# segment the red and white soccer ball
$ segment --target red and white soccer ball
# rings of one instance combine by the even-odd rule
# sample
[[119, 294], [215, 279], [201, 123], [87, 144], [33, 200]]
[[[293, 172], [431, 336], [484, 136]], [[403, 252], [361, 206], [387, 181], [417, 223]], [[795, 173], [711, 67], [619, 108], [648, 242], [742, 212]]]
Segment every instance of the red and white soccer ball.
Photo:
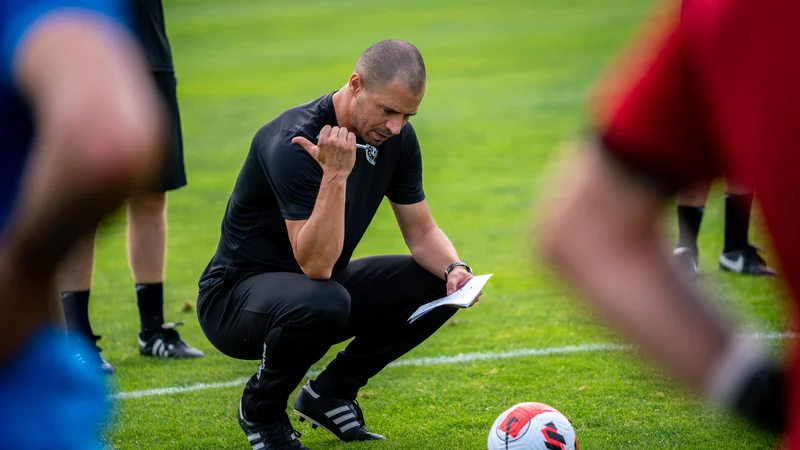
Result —
[[578, 446], [575, 432], [569, 420], [555, 408], [542, 403], [528, 402], [515, 405], [502, 413], [494, 422], [489, 433], [487, 445], [488, 450], [577, 450]]

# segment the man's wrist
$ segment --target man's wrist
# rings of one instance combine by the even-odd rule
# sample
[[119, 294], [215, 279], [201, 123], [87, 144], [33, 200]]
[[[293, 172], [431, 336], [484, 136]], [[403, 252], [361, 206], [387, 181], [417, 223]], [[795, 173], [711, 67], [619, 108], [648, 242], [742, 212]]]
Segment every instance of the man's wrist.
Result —
[[784, 374], [777, 364], [769, 361], [759, 343], [740, 335], [733, 337], [719, 360], [715, 363], [706, 387], [706, 395], [715, 403], [735, 411], [742, 416], [762, 426], [774, 431], [783, 432], [785, 424], [785, 401]]
[[736, 334], [732, 336], [718, 359], [713, 365], [705, 386], [706, 394], [711, 401], [724, 407], [732, 407], [736, 397], [749, 376], [764, 364], [765, 360], [760, 343], [745, 336]]
[[449, 265], [445, 270], [445, 274], [444, 279], [447, 280], [449, 275], [455, 270], [460, 268], [466, 271], [471, 274], [473, 273], [471, 267], [461, 261], [457, 261]]
[[349, 173], [342, 172], [336, 171], [323, 171], [322, 183], [331, 184], [346, 184], [347, 180], [349, 176]]

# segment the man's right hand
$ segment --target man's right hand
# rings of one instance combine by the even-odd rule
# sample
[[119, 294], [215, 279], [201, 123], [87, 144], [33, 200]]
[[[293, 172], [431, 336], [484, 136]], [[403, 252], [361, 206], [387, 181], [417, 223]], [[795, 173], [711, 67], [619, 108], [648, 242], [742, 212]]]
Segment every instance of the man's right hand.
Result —
[[350, 173], [355, 163], [356, 149], [356, 139], [355, 134], [342, 127], [325, 125], [320, 132], [319, 139], [316, 145], [312, 143], [304, 137], [300, 136], [292, 138], [292, 143], [301, 145], [321, 166], [325, 174], [330, 176], [340, 175], [346, 178]]

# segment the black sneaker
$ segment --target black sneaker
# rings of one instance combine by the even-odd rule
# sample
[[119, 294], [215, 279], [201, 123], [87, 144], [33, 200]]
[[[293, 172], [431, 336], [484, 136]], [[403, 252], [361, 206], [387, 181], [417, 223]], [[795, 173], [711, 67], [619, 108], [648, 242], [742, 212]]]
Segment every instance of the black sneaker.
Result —
[[311, 389], [310, 380], [299, 392], [294, 403], [294, 412], [300, 417], [300, 421], [308, 420], [312, 424], [312, 428], [321, 427], [340, 440], [345, 442], [356, 441], [385, 440], [384, 436], [370, 432], [366, 429], [363, 414], [357, 402], [340, 399], [323, 398]]
[[760, 249], [751, 245], [747, 245], [746, 247], [728, 252], [724, 252], [720, 255], [719, 264], [720, 269], [735, 273], [759, 276], [775, 276], [777, 272], [768, 266], [764, 259], [760, 255]]
[[698, 256], [696, 251], [688, 247], [678, 247], [673, 252], [673, 256], [676, 270], [680, 276], [688, 281], [691, 281], [697, 278], [699, 272], [698, 265]]
[[285, 419], [266, 424], [262, 424], [250, 421], [246, 418], [240, 401], [238, 412], [238, 420], [241, 427], [246, 435], [253, 450], [310, 450], [297, 440], [302, 435], [293, 429], [289, 421], [288, 416], [284, 415]]
[[102, 337], [98, 335], [94, 335], [92, 338], [93, 343], [89, 343], [80, 338], [83, 343], [83, 348], [91, 349], [85, 353], [82, 352], [76, 353], [75, 357], [78, 362], [82, 364], [88, 364], [97, 365], [104, 374], [109, 375], [113, 374], [115, 370], [111, 364], [103, 358], [101, 354], [102, 350], [96, 343]]
[[184, 323], [182, 322], [170, 322], [162, 325], [162, 329], [149, 337], [146, 341], [142, 339], [142, 333], [138, 335], [139, 348], [142, 355], [176, 359], [189, 358], [197, 358], [205, 356], [203, 352], [185, 343], [174, 328]]

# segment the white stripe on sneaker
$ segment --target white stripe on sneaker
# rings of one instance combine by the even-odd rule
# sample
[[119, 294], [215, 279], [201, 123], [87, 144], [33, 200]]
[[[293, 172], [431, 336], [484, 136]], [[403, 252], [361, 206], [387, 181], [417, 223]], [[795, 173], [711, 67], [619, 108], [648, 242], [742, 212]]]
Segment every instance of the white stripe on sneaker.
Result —
[[260, 443], [255, 444], [252, 446], [253, 450], [260, 450], [264, 448], [265, 446], [265, 444], [260, 442]]
[[360, 424], [356, 421], [354, 421], [340, 428], [340, 431], [343, 433], [350, 429], [357, 427]]
[[342, 406], [337, 408], [336, 408], [327, 412], [326, 416], [330, 418], [343, 412], [348, 411], [350, 410], [349, 406]]
[[261, 438], [260, 433], [256, 433], [252, 434], [247, 436], [247, 437], [250, 442]]
[[342, 423], [343, 422], [353, 419], [357, 418], [356, 417], [354, 413], [351, 412], [349, 413], [341, 416], [335, 419], [333, 419], [334, 424], [338, 425]]

